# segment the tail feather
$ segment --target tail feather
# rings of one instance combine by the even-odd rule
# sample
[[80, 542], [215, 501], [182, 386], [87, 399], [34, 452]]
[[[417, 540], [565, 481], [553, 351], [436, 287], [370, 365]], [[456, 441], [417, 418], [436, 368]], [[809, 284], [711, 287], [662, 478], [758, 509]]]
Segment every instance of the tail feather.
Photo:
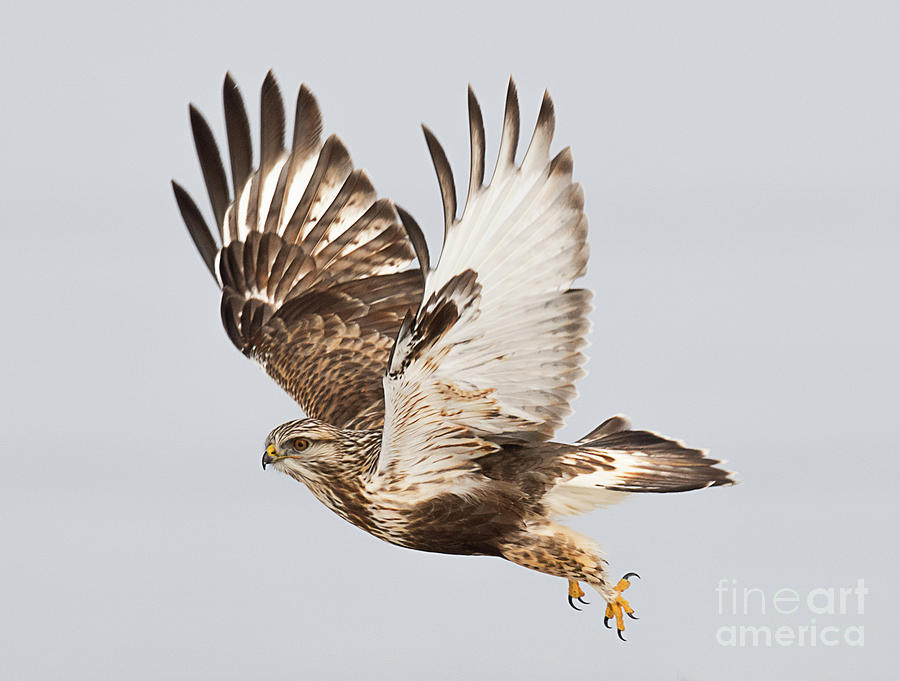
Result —
[[704, 450], [690, 448], [677, 441], [649, 431], [624, 429], [630, 424], [622, 417], [613, 417], [579, 442], [579, 453], [575, 456], [597, 460], [597, 472], [573, 477], [567, 484], [599, 486], [611, 491], [628, 492], [676, 492], [734, 484], [731, 472], [718, 467], [720, 461], [707, 457]]
[[555, 483], [547, 491], [542, 500], [551, 515], [576, 515], [619, 502], [631, 492], [680, 492], [736, 483], [731, 473], [716, 466], [721, 462], [707, 457], [703, 450], [686, 447], [680, 442], [646, 430], [629, 430], [629, 420], [622, 416], [614, 416], [601, 424], [573, 445], [562, 445], [547, 462], [555, 477]]
[[577, 442], [556, 455], [552, 460], [557, 481], [547, 492], [543, 500], [552, 515], [573, 515], [587, 512], [595, 508], [618, 502], [630, 492], [678, 492], [734, 484], [732, 473], [717, 466], [721, 462], [707, 457], [705, 451], [687, 447], [680, 442], [649, 431], [630, 430], [628, 420], [619, 415], [606, 421]]
[[589, 433], [578, 440], [576, 444], [588, 443], [602, 438], [608, 435], [629, 429], [631, 425], [630, 419], [622, 415], [616, 415], [607, 419]]

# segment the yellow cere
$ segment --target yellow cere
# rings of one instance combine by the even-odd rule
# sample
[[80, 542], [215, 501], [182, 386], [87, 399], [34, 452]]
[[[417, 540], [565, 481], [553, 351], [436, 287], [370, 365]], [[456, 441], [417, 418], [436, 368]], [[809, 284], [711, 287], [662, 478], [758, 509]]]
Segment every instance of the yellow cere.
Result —
[[275, 445], [271, 444], [267, 446], [266, 451], [270, 456], [274, 456], [275, 452]]

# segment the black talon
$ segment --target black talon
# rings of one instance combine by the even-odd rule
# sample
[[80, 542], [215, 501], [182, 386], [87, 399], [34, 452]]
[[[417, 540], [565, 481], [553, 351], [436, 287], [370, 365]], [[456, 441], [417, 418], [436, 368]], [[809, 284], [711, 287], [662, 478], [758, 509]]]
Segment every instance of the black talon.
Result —
[[625, 574], [622, 578], [622, 579], [627, 580], [631, 577], [636, 577], [640, 580], [640, 575], [637, 575], [639, 574], [632, 572], [630, 572]]
[[612, 628], [609, 625], [610, 618], [605, 616], [604, 619], [604, 626], [609, 629], [610, 628]]
[[639, 618], [635, 615], [631, 613], [627, 613], [626, 611], [626, 613], [631, 619], [638, 620]]
[[585, 605], [589, 605], [591, 603], [586, 601], [581, 597], [578, 597], [577, 600], [581, 603]]
[[[573, 598], [570, 594], [568, 597], [567, 595], [569, 605], [574, 609], [578, 611], [581, 611], [581, 609], [574, 605]], [[578, 598], [579, 602], [582, 599]]]
[[619, 637], [621, 641], [626, 642], [626, 639], [624, 639], [622, 630], [617, 630], [618, 637]]

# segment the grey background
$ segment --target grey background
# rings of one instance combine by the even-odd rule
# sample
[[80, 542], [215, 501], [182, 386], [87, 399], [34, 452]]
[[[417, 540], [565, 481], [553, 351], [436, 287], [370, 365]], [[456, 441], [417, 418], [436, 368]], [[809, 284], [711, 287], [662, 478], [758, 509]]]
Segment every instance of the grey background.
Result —
[[[3, 246], [2, 459], [0, 481], [0, 679], [894, 679], [897, 610], [898, 202], [900, 123], [898, 7], [891, 2], [680, 2], [489, 4], [208, 3], [54, 4], [8, 7], [0, 32]], [[383, 544], [339, 520], [294, 482], [258, 467], [262, 440], [271, 427], [298, 414], [292, 402], [231, 346], [219, 325], [217, 294], [178, 217], [167, 181], [174, 176], [204, 198], [185, 109], [192, 99], [222, 134], [219, 88], [225, 69], [233, 69], [256, 118], [256, 92], [267, 68], [275, 67], [288, 100], [305, 80], [320, 99], [328, 131], [338, 131], [381, 192], [408, 207], [439, 248], [440, 200], [418, 123], [426, 120], [441, 138], [461, 179], [467, 167], [465, 85], [470, 80], [481, 98], [491, 149], [496, 148], [507, 76], [517, 76], [525, 126], [533, 123], [544, 86], [554, 95], [558, 116], [556, 148], [572, 144], [591, 222], [592, 263], [584, 284], [597, 291], [589, 377], [561, 438], [575, 439], [612, 413], [710, 450], [739, 472], [742, 486], [688, 494], [638, 497], [572, 522], [606, 547], [614, 573], [635, 570], [644, 577], [629, 594], [642, 620], [630, 625], [626, 646], [603, 628], [599, 603], [578, 614], [566, 607], [563, 582], [498, 560], [413, 553]], [[721, 578], [767, 590], [851, 586], [860, 577], [870, 590], [864, 614], [819, 619], [819, 624], [865, 625], [865, 647], [724, 648], [715, 643], [716, 628], [727, 624], [807, 624], [810, 617], [720, 616], [714, 588]]]

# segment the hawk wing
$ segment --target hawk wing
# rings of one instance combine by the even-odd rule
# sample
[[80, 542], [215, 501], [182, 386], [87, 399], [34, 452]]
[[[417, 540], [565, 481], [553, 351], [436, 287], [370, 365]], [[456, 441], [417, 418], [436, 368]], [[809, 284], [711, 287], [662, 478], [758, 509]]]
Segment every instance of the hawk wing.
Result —
[[403, 321], [385, 379], [386, 411], [382, 450], [377, 471], [390, 485], [451, 484], [459, 491], [467, 472], [476, 469], [475, 459], [497, 449], [500, 444], [548, 440], [569, 412], [575, 393], [573, 383], [581, 377], [590, 293], [570, 287], [584, 273], [588, 257], [582, 188], [572, 181], [572, 157], [568, 147], [551, 159], [548, 153], [554, 127], [553, 103], [545, 92], [534, 134], [520, 166], [515, 160], [519, 129], [518, 105], [514, 84], [510, 80], [498, 162], [489, 186], [484, 186], [484, 130], [479, 105], [469, 89], [471, 165], [468, 195], [462, 217], [457, 219], [454, 181], [446, 156], [433, 135], [425, 128], [426, 138], [438, 176], [444, 207], [444, 246], [437, 266], [426, 274], [423, 301], [416, 314]]
[[[218, 229], [217, 241], [191, 197], [173, 181], [177, 203], [194, 243], [222, 291], [221, 316], [230, 340], [246, 355], [256, 360], [300, 405], [308, 415], [342, 427], [373, 428], [383, 424], [382, 376], [403, 315], [421, 301], [423, 280], [420, 269], [405, 270], [414, 259], [414, 250], [392, 202], [378, 197], [365, 171], [354, 169], [346, 148], [335, 135], [321, 142], [322, 117], [315, 99], [304, 85], [299, 90], [292, 144], [285, 149], [285, 113], [277, 82], [270, 71], [262, 87], [260, 157], [255, 169], [248, 118], [239, 92], [230, 75], [226, 75], [223, 96], [234, 200], [213, 134], [202, 115], [191, 105], [190, 118], [198, 156]], [[410, 229], [418, 230], [410, 218]]]

